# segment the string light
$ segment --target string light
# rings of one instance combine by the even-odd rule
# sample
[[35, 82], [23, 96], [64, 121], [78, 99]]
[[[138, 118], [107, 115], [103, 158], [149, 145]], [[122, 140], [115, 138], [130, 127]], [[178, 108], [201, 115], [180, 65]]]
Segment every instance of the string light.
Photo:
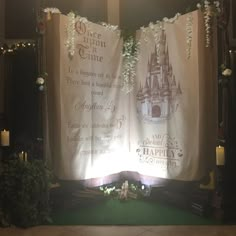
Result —
[[11, 43], [4, 43], [4, 44], [0, 42], [0, 55], [12, 54], [17, 51], [31, 48], [35, 48], [36, 47], [36, 43], [32, 41], [24, 41], [26, 42], [19, 41], [21, 42]]

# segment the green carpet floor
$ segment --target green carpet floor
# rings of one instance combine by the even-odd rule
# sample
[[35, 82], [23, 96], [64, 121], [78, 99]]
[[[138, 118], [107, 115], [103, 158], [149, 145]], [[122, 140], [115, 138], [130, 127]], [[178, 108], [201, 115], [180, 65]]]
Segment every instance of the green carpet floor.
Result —
[[155, 202], [143, 200], [128, 200], [123, 202], [117, 199], [107, 199], [99, 203], [80, 207], [68, 210], [55, 210], [52, 215], [53, 225], [216, 225], [221, 223], [218, 221], [200, 216], [194, 214], [189, 211], [176, 208], [175, 207]]

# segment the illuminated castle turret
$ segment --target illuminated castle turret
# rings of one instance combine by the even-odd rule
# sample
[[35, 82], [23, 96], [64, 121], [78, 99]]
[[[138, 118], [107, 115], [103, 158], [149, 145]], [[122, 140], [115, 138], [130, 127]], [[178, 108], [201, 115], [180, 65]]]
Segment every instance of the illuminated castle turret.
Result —
[[167, 119], [177, 110], [178, 104], [178, 98], [182, 93], [180, 83], [177, 83], [175, 77], [173, 73], [172, 65], [170, 64], [168, 47], [166, 41], [166, 37], [164, 29], [161, 34], [160, 46], [159, 55], [157, 53], [156, 46], [154, 51], [151, 55], [147, 65], [148, 71], [144, 84], [140, 84], [140, 87], [137, 94], [137, 111], [144, 119], [152, 121], [157, 121]]

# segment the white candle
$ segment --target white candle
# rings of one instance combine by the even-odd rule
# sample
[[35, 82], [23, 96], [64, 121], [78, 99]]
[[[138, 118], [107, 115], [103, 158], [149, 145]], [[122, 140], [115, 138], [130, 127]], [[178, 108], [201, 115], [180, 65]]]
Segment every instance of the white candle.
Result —
[[24, 159], [25, 163], [26, 162], [28, 161], [28, 157], [27, 152], [25, 152]]
[[217, 165], [221, 166], [225, 164], [225, 156], [224, 147], [220, 146], [219, 146], [217, 147], [216, 148], [216, 165]]
[[10, 135], [9, 131], [6, 131], [5, 128], [2, 132], [1, 130], [1, 146], [9, 146], [10, 142]]
[[19, 153], [19, 157], [22, 162], [24, 159], [24, 152], [23, 151]]

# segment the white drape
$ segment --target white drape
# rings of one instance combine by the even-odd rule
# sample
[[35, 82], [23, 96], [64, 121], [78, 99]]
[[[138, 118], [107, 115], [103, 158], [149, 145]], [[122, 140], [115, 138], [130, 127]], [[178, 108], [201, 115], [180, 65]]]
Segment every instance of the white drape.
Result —
[[75, 55], [71, 58], [66, 47], [68, 17], [63, 15], [56, 15], [47, 23], [46, 44], [46, 51], [47, 71], [49, 75], [47, 87], [47, 122], [46, 131], [47, 157], [51, 159], [53, 168], [57, 176], [62, 179], [73, 180], [83, 180], [100, 179], [100, 184], [104, 182], [105, 177], [127, 171], [151, 178], [171, 179], [188, 181], [197, 180], [205, 175], [215, 157], [217, 110], [216, 43], [213, 36], [213, 47], [205, 48], [205, 32], [203, 18], [199, 11], [191, 12], [193, 19], [193, 26], [190, 59], [186, 55], [186, 25], [188, 14], [181, 16], [173, 23], [164, 23], [164, 28], [159, 33], [159, 42], [157, 46], [154, 33], [148, 29], [137, 32], [137, 38], [140, 42], [139, 59], [137, 65], [135, 84], [132, 92], [128, 94], [121, 91], [122, 82], [122, 40], [117, 32], [100, 25], [89, 22], [84, 23], [77, 19], [75, 39]]

